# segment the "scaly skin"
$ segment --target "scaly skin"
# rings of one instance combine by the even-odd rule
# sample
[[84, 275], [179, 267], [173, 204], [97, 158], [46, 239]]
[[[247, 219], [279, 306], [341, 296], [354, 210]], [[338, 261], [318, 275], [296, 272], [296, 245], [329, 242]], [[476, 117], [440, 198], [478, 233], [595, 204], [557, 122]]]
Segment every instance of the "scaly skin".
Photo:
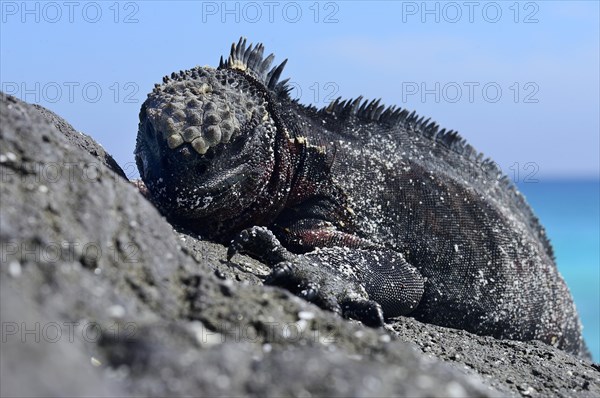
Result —
[[404, 110], [382, 107], [378, 101], [336, 101], [322, 110], [290, 100], [285, 82], [278, 82], [284, 63], [270, 70], [273, 55], [263, 59], [263, 45], [249, 46], [241, 38], [218, 68], [200, 67], [172, 74], [153, 90], [141, 108], [136, 158], [140, 174], [154, 202], [171, 221], [216, 242], [231, 243], [229, 257], [244, 252], [274, 267], [266, 282], [286, 288], [320, 306], [374, 326], [383, 324], [384, 318], [408, 314], [420, 320], [484, 335], [521, 340], [537, 339], [576, 354], [585, 355], [580, 322], [570, 294], [556, 268], [550, 243], [528, 204], [490, 160], [486, 160], [454, 132], [447, 131]]

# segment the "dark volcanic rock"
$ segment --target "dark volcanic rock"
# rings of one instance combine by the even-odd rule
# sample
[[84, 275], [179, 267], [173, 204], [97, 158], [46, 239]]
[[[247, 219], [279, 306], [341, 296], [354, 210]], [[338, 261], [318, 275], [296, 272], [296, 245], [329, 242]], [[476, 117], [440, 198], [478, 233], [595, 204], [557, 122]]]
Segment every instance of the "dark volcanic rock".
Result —
[[498, 340], [488, 336], [475, 336], [465, 331], [452, 329], [421, 323], [411, 318], [399, 318], [388, 328], [403, 341], [413, 341], [424, 352], [436, 358], [453, 362], [468, 373], [478, 374], [486, 379], [488, 383], [504, 393], [516, 392], [522, 395], [533, 396], [559, 396], [563, 397], [584, 396], [591, 397], [600, 396], [600, 374], [598, 365], [579, 358], [538, 341], [528, 342], [505, 340]]
[[589, 363], [539, 343], [500, 341], [401, 318], [384, 329], [371, 329], [323, 311], [285, 291], [262, 285], [262, 277], [269, 271], [264, 265], [240, 256], [227, 263], [224, 248], [174, 230], [124, 176], [121, 169], [99, 145], [50, 112], [4, 95], [0, 99], [0, 172], [2, 177], [0, 210], [2, 351], [1, 360], [1, 396], [95, 395], [292, 396], [305, 395], [352, 396], [493, 396], [518, 395], [597, 396], [600, 392], [599, 372]]
[[112, 157], [112, 156], [105, 151], [103, 147], [86, 134], [77, 131], [65, 120], [51, 111], [39, 105], [35, 104], [32, 106], [51, 124], [55, 126], [67, 139], [70, 143], [88, 152], [106, 166], [118, 175], [126, 179], [127, 179], [125, 173], [122, 169]]

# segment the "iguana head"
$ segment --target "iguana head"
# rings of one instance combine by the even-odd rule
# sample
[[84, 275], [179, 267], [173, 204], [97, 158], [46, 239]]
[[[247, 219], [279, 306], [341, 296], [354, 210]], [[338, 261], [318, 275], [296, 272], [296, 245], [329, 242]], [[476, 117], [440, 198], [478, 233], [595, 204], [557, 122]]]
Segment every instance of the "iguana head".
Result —
[[225, 224], [233, 218], [251, 218], [261, 204], [259, 199], [266, 195], [274, 172], [283, 173], [277, 159], [281, 154], [276, 147], [288, 141], [286, 129], [278, 117], [276, 96], [286, 90], [285, 83], [278, 80], [285, 63], [271, 69], [273, 54], [263, 59], [263, 45], [247, 46], [244, 38], [232, 46], [231, 54], [225, 62], [222, 58], [218, 68], [198, 67], [163, 78], [163, 85], [156, 85], [142, 106], [135, 153], [137, 165], [142, 179], [161, 210], [171, 218], [185, 220], [189, 223], [210, 223], [214, 225], [194, 229], [219, 231], [218, 223]]

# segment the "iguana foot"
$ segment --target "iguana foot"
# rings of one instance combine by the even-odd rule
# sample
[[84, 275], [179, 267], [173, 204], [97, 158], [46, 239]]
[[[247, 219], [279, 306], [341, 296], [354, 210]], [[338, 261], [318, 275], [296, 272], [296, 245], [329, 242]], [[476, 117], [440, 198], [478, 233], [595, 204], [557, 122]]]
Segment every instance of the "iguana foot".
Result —
[[227, 254], [227, 259], [230, 260], [236, 254], [244, 254], [262, 262], [271, 267], [283, 261], [289, 261], [293, 259], [294, 255], [284, 248], [279, 241], [269, 229], [259, 226], [254, 226], [240, 232], [231, 242]]
[[[369, 326], [376, 327], [383, 325], [384, 321], [382, 308], [377, 302], [370, 300], [368, 295], [363, 286], [351, 278], [340, 273], [338, 269], [329, 264], [324, 264], [317, 255], [321, 250], [316, 251], [314, 255], [296, 255], [286, 250], [269, 230], [263, 227], [252, 227], [241, 232], [232, 242], [228, 251], [228, 259], [237, 253], [248, 255], [272, 267], [272, 271], [265, 280], [265, 284], [284, 288], [298, 296], [322, 308], [339, 314], [346, 318], [350, 318], [358, 320]], [[334, 251], [343, 249], [333, 248], [321, 251]]]
[[277, 265], [266, 279], [265, 284], [285, 288], [300, 297], [322, 308], [339, 314], [346, 318], [356, 319], [368, 326], [375, 327], [383, 326], [384, 320], [383, 312], [380, 305], [374, 301], [370, 300], [364, 288], [357, 283], [345, 279], [338, 274], [319, 263], [310, 261], [310, 257], [296, 256], [295, 261], [291, 262], [286, 261]]

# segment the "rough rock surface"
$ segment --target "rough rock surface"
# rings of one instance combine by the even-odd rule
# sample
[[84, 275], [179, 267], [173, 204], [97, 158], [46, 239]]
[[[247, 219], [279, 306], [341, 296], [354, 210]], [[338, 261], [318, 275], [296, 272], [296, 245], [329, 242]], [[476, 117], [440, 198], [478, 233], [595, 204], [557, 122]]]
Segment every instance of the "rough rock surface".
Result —
[[123, 396], [128, 395], [193, 396], [302, 396], [315, 395], [340, 396], [598, 396], [600, 392], [600, 367], [540, 343], [502, 341], [402, 318], [382, 329], [371, 329], [323, 311], [281, 289], [263, 286], [261, 277], [269, 271], [264, 265], [243, 256], [226, 262], [226, 248], [174, 230], [122, 174], [114, 161], [91, 138], [82, 136], [56, 115], [3, 94], [0, 100], [0, 172], [2, 177], [0, 211], [0, 276], [2, 339], [0, 362], [2, 396]]
[[86, 151], [98, 159], [107, 167], [121, 177], [126, 178], [125, 173], [115, 160], [104, 149], [104, 148], [87, 135], [77, 131], [65, 120], [51, 111], [37, 104], [33, 104], [34, 108], [39, 111], [42, 116], [51, 124], [59, 130], [67, 139], [70, 143]]

